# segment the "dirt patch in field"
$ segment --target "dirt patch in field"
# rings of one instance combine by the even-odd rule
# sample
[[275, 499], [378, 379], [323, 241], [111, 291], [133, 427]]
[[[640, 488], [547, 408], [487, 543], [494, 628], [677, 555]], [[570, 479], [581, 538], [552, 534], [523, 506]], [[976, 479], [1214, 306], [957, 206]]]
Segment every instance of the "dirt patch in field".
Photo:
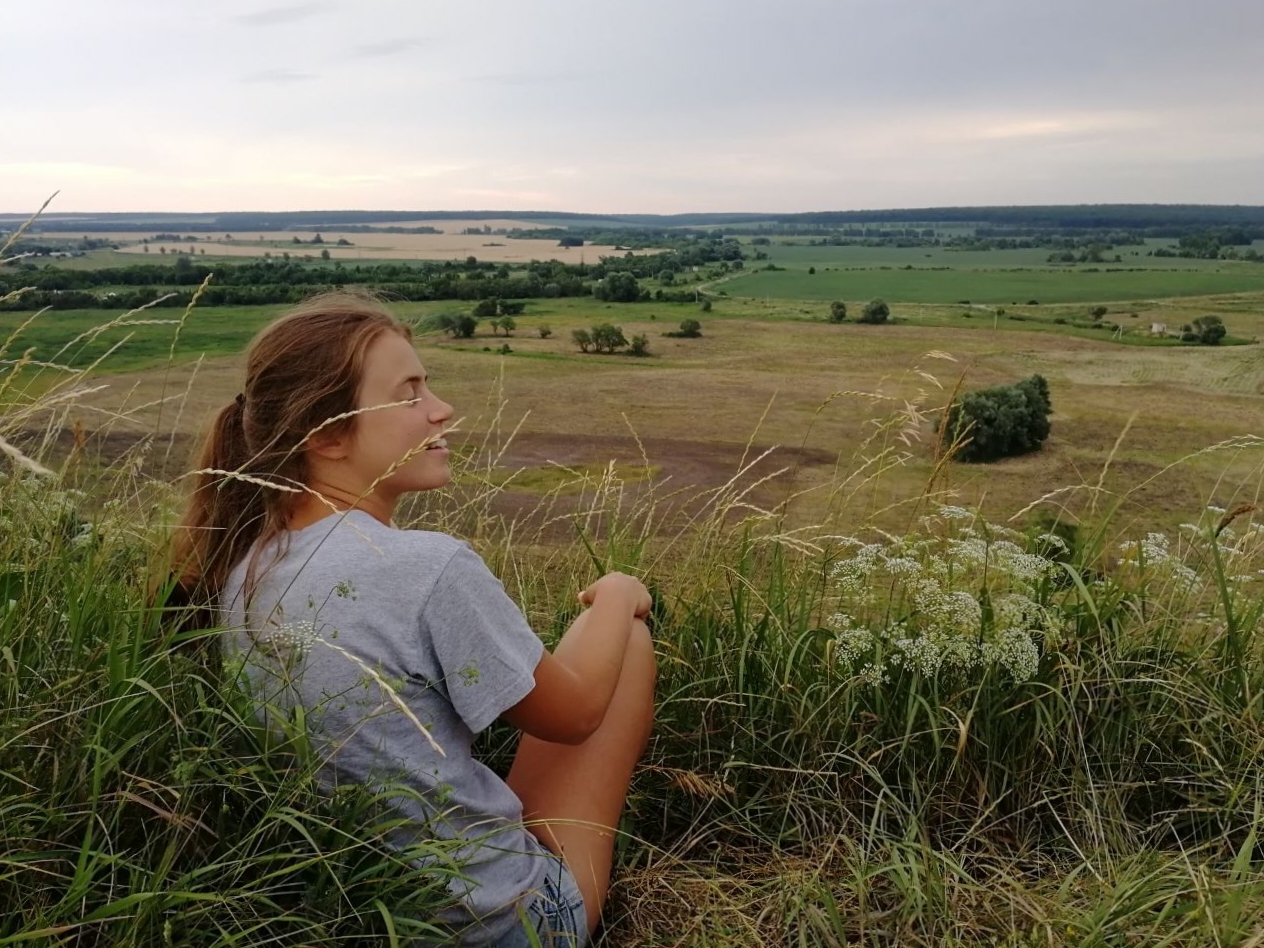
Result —
[[[634, 509], [652, 490], [658, 499], [659, 530], [671, 531], [712, 505], [728, 506], [726, 500], [740, 496], [743, 507], [733, 510], [734, 517], [754, 507], [767, 510], [776, 506], [802, 486], [810, 471], [832, 468], [836, 457], [820, 449], [778, 448], [765, 456], [766, 446], [667, 438], [646, 438], [639, 443], [631, 437], [590, 435], [575, 437], [545, 433], [519, 434], [506, 450], [498, 466], [513, 469], [560, 465], [579, 468], [612, 464], [616, 476], [622, 476], [624, 509]], [[530, 522], [541, 507], [542, 496], [539, 492], [514, 490], [512, 483], [492, 501], [495, 513]], [[563, 493], [550, 501], [549, 518], [591, 507], [596, 493], [595, 485], [583, 492]], [[639, 476], [648, 463], [654, 472], [650, 478]], [[721, 498], [715, 489], [730, 485]], [[474, 435], [464, 443], [478, 443]]]
[[[489, 451], [480, 433], [452, 437], [457, 451], [468, 450], [482, 459], [493, 453], [497, 470], [567, 467], [590, 470], [610, 465], [622, 495], [620, 504], [626, 513], [641, 507], [652, 491], [656, 500], [656, 521], [659, 532], [674, 532], [687, 520], [717, 504], [717, 488], [727, 487], [722, 496], [729, 501], [741, 499], [731, 516], [776, 507], [817, 472], [831, 469], [836, 459], [827, 450], [779, 447], [766, 455], [767, 446], [653, 437], [637, 442], [633, 437], [592, 435], [576, 437], [545, 433], [519, 433], [508, 446]], [[68, 427], [59, 431], [42, 451], [43, 432], [31, 430], [14, 440], [20, 448], [44, 456], [51, 465], [68, 471], [84, 484], [109, 480], [111, 474], [175, 480], [191, 469], [198, 436], [182, 433], [154, 436], [122, 431], [93, 431]], [[551, 492], [516, 489], [512, 481], [486, 499], [489, 512], [537, 529], [544, 521], [555, 522], [541, 537], [572, 534], [568, 516], [592, 508], [598, 494], [598, 479], [591, 477], [581, 490], [577, 476], [574, 489]], [[476, 466], [458, 481], [457, 488], [476, 493], [479, 480]], [[567, 482], [566, 474], [560, 470], [556, 483]]]

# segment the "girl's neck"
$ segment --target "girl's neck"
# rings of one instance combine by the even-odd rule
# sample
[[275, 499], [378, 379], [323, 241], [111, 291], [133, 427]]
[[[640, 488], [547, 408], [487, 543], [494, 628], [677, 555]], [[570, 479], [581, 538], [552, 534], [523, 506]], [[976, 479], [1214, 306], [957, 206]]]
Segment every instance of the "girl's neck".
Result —
[[322, 492], [322, 496], [318, 497], [305, 493], [297, 499], [286, 522], [286, 529], [293, 531], [299, 530], [311, 525], [333, 514], [355, 509], [368, 514], [387, 526], [393, 527], [394, 504], [375, 494], [357, 498], [343, 498], [333, 494]]

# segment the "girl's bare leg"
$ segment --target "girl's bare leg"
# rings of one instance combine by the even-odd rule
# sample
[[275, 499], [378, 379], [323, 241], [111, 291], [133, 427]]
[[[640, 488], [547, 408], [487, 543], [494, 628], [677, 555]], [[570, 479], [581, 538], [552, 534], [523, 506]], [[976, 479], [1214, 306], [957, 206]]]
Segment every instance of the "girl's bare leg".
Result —
[[[652, 726], [656, 663], [652, 640], [645, 623], [635, 620], [626, 651], [621, 674], [603, 723], [584, 743], [572, 746], [548, 742], [523, 734], [507, 782], [522, 801], [528, 827], [547, 848], [563, 857], [583, 893], [590, 934], [594, 930], [606, 899], [612, 866], [614, 838], [635, 764], [643, 754]], [[553, 653], [564, 659], [568, 643], [565, 635]], [[575, 626], [586, 621], [587, 612], [576, 619]]]

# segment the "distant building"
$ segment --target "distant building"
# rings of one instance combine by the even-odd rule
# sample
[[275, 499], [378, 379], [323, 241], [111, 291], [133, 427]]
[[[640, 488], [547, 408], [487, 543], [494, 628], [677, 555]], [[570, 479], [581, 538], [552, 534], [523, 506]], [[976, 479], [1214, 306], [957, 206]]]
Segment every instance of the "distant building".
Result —
[[1167, 336], [1167, 327], [1165, 323], [1153, 322], [1151, 326], [1150, 332], [1152, 336]]

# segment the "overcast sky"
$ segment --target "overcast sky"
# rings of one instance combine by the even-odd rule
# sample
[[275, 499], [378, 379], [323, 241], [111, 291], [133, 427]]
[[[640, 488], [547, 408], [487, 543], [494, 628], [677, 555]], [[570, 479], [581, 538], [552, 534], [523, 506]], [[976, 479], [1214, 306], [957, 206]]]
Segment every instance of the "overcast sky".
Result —
[[1248, 0], [627, 0], [280, 0], [159, 3], [155, 0], [44, 0], [3, 4], [0, 22], [0, 212], [33, 211], [54, 189], [62, 192], [49, 210], [546, 209], [599, 212], [782, 211], [944, 205], [1104, 202], [1264, 203], [1264, 1]]

